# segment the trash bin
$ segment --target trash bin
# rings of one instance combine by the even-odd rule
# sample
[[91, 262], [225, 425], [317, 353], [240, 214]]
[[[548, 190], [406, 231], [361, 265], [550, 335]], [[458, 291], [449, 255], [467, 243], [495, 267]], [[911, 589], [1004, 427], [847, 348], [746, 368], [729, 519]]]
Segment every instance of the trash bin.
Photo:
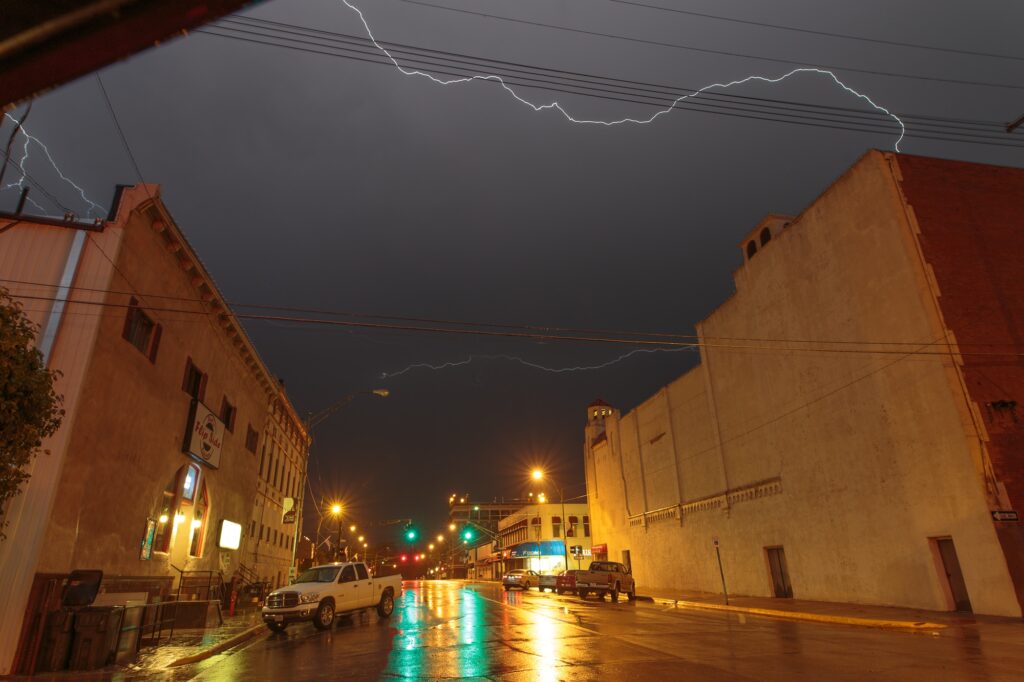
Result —
[[36, 663], [35, 670], [48, 672], [66, 670], [71, 649], [74, 618], [74, 612], [67, 608], [45, 614], [44, 630]]
[[120, 606], [85, 607], [77, 611], [74, 622], [74, 640], [72, 646], [69, 669], [76, 670], [91, 670], [101, 668], [114, 662], [124, 607]]

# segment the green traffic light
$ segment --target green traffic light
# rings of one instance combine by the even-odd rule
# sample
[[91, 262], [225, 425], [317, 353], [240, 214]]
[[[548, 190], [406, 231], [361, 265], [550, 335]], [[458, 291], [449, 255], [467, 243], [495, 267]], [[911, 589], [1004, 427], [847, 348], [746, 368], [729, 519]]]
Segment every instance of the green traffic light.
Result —
[[464, 532], [464, 537], [466, 540], [470, 540], [474, 537], [472, 531], [468, 530]]

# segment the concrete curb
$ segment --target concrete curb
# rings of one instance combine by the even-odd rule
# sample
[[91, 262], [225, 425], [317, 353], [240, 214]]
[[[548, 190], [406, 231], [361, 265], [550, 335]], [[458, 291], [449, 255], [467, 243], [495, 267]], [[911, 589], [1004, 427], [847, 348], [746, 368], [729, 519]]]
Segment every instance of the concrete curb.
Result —
[[947, 625], [938, 623], [915, 621], [903, 621], [822, 614], [814, 613], [717, 604], [660, 598], [645, 598], [657, 603], [681, 608], [723, 611], [778, 618], [854, 626], [898, 630], [923, 631], [945, 629]]
[[257, 624], [247, 629], [232, 637], [195, 654], [179, 658], [167, 664], [164, 668], [172, 668], [195, 663], [206, 659], [225, 650], [233, 647], [251, 638], [266, 627], [262, 624]]

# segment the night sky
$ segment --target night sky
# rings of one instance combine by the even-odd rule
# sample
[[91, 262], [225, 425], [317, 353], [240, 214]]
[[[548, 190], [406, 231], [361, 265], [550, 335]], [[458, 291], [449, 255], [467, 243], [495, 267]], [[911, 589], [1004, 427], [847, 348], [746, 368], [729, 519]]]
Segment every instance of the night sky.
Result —
[[[163, 185], [163, 199], [230, 301], [381, 314], [556, 326], [686, 333], [730, 295], [740, 240], [766, 212], [797, 214], [868, 148], [893, 149], [897, 128], [874, 134], [676, 111], [649, 125], [573, 125], [555, 111], [534, 112], [492, 83], [444, 86], [383, 66], [193, 33], [100, 72], [144, 180]], [[440, 529], [450, 492], [468, 492], [479, 501], [526, 491], [528, 467], [542, 463], [564, 484], [567, 498], [583, 494], [582, 436], [585, 406], [598, 395], [625, 411], [696, 363], [695, 352], [639, 354], [600, 370], [550, 372], [494, 357], [436, 371], [421, 367], [384, 379], [414, 363], [449, 364], [480, 355], [507, 355], [555, 369], [606, 363], [632, 348], [323, 328], [251, 321], [246, 327], [271, 370], [282, 377], [300, 414], [321, 409], [351, 392], [388, 387], [391, 398], [361, 397], [315, 430], [310, 482], [317, 496], [344, 498], [360, 524], [409, 517], [431, 530]], [[645, 3], [794, 27], [1018, 57], [1002, 59], [851, 40], [721, 21], [602, 0], [429, 0], [436, 4], [645, 41], [587, 35], [456, 12], [398, 0], [356, 0], [380, 40], [532, 65], [690, 89], [756, 74], [779, 77], [793, 65], [652, 44], [667, 43], [823, 65], [1016, 86], [1001, 88], [835, 70], [842, 81], [893, 112], [1006, 123], [1024, 113], [1023, 4], [995, 0], [968, 3], [866, 0], [857, 3], [649, 0]], [[41, 97], [35, 104], [26, 128], [47, 143], [63, 172], [106, 207], [116, 184], [138, 181], [93, 74]], [[256, 5], [247, 15], [345, 34], [366, 35], [357, 15], [338, 0], [279, 0]], [[799, 75], [779, 84], [741, 85], [728, 93], [872, 111], [822, 75]], [[556, 99], [580, 118], [650, 117], [654, 106], [526, 89], [519, 94], [542, 105]], [[903, 152], [1020, 166], [1024, 149], [907, 138]], [[86, 206], [33, 149], [28, 170], [67, 205], [85, 214]], [[0, 192], [0, 206], [10, 211], [18, 193]]]

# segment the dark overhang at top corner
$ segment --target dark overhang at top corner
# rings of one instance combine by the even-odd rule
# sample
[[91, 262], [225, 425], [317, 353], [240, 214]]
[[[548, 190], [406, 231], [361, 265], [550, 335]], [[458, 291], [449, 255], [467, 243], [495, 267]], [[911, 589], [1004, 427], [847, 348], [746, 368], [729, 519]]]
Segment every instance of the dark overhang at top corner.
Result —
[[41, 93], [118, 61], [191, 29], [253, 4], [253, 0], [7, 0], [3, 5], [3, 19], [0, 23], [0, 112]]

